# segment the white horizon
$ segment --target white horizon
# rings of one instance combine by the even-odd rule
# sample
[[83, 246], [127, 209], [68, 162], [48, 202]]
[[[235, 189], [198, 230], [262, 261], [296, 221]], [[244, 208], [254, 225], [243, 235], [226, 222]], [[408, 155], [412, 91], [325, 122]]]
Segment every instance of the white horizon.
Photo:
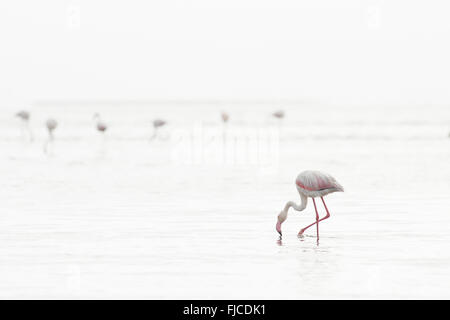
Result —
[[0, 34], [2, 38], [0, 90], [2, 105], [20, 106], [46, 100], [118, 100], [262, 100], [266, 101], [303, 100], [324, 102], [330, 104], [376, 105], [399, 104], [450, 104], [450, 92], [447, 87], [450, 71], [449, 54], [450, 21], [446, 17], [450, 5], [443, 1], [340, 1], [324, 0], [312, 3], [305, 1], [266, 1], [247, 0], [239, 1], [171, 0], [160, 3], [110, 1], [107, 5], [99, 1], [72, 0], [63, 3], [47, 0], [38, 3], [23, 0], [19, 2], [5, 1], [0, 4]]

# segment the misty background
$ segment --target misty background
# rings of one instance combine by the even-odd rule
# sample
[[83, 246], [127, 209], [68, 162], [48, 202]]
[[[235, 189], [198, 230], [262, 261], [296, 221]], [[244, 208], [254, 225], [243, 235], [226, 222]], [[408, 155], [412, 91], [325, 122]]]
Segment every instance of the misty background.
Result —
[[[2, 180], [0, 224], [0, 298], [289, 299], [450, 298], [450, 196], [450, 138], [450, 62], [449, 1], [213, 0], [116, 1], [11, 0], [0, 2], [0, 170]], [[300, 238], [297, 232], [315, 221], [316, 214], [312, 200], [303, 212], [291, 210], [281, 238], [275, 229], [277, 217], [287, 201], [300, 202], [294, 179], [302, 170], [319, 170], [331, 174], [346, 190], [325, 198], [331, 217], [320, 223], [320, 244], [312, 227]], [[325, 208], [318, 202], [319, 217], [325, 217]], [[16, 117], [19, 110], [30, 111], [29, 116]], [[156, 130], [155, 121], [167, 123]]]
[[384, 104], [450, 104], [449, 78], [450, 74], [450, 37], [449, 2], [443, 0], [421, 1], [358, 1], [238, 0], [216, 1], [207, 0], [125, 1], [59, 1], [55, 0], [31, 1], [20, 0], [0, 2], [0, 106], [18, 108], [43, 101], [192, 100], [286, 100], [365, 105]]

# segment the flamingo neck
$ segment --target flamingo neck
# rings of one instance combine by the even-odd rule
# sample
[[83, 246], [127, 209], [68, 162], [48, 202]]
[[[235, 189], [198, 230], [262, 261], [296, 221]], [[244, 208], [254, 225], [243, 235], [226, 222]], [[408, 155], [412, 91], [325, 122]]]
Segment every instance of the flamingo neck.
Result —
[[301, 211], [305, 209], [307, 205], [307, 197], [304, 195], [300, 193], [301, 202], [300, 204], [296, 204], [296, 203], [292, 201], [288, 201], [285, 206], [283, 210], [287, 212], [292, 206], [296, 211]]
[[285, 211], [287, 212], [292, 206], [295, 210], [300, 211], [304, 210], [306, 206], [301, 205], [297, 205], [295, 202], [291, 201], [287, 202], [284, 208], [284, 212]]

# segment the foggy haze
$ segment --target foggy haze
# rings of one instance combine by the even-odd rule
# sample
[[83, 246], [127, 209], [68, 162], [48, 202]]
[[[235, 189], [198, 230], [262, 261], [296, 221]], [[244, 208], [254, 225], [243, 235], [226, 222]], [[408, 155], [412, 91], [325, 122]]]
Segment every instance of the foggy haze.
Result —
[[129, 100], [178, 99], [310, 100], [330, 103], [357, 104], [391, 103], [404, 104], [450, 104], [449, 82], [450, 66], [448, 2], [444, 1], [314, 1], [209, 0], [123, 1], [23, 1], [2, 1], [0, 5], [0, 35], [2, 42], [0, 57], [0, 104], [19, 106], [44, 100]]

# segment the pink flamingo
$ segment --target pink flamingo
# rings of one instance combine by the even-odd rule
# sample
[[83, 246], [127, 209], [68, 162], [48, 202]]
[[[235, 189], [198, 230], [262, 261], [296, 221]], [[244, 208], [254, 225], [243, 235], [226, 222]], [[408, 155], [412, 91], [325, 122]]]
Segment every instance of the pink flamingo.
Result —
[[156, 138], [158, 129], [159, 128], [166, 125], [168, 123], [164, 120], [160, 119], [156, 119], [152, 122], [154, 129], [153, 135], [150, 138], [150, 140], [154, 140], [152, 139]]
[[[309, 225], [299, 231], [298, 235], [302, 236], [305, 230], [316, 224], [317, 228], [317, 240], [319, 240], [319, 222], [330, 217], [330, 214], [323, 198], [327, 194], [335, 192], [343, 192], [344, 189], [331, 175], [317, 171], [303, 171], [296, 177], [296, 186], [301, 198], [301, 204], [299, 205], [291, 201], [287, 202], [284, 208], [278, 216], [278, 220], [276, 225], [276, 229], [281, 236], [282, 234], [281, 229], [281, 225], [287, 218], [287, 214], [290, 207], [293, 207], [296, 211], [301, 211], [305, 209], [307, 205], [307, 198], [310, 197], [313, 201], [316, 214], [316, 222]], [[316, 196], [321, 198], [327, 213], [325, 217], [319, 220], [319, 217], [315, 200]]]
[[221, 116], [223, 123], [227, 123], [229, 119], [229, 114], [225, 112], [223, 112], [222, 111]]
[[285, 112], [283, 110], [279, 110], [273, 113], [272, 114], [273, 117], [277, 119], [278, 125], [278, 129], [281, 130], [281, 128], [282, 122], [285, 116]]
[[283, 110], [279, 110], [273, 113], [272, 114], [273, 117], [280, 119], [284, 118], [285, 114]]
[[57, 128], [58, 124], [56, 120], [52, 118], [49, 118], [46, 122], [45, 124], [47, 128], [49, 136], [47, 141], [45, 142], [44, 147], [44, 152], [47, 153], [48, 153], [48, 146], [53, 144], [54, 138], [53, 131]]
[[20, 118], [24, 121], [28, 121], [30, 117], [30, 113], [28, 111], [22, 110], [18, 112], [17, 111], [16, 116]]
[[104, 134], [108, 127], [101, 119], [99, 114], [97, 113], [95, 113], [93, 117], [94, 121], [96, 121], [96, 128], [100, 133]]
[[30, 128], [29, 121], [30, 117], [30, 113], [29, 112], [25, 110], [22, 110], [18, 112], [17, 111], [16, 116], [20, 118], [23, 124], [21, 131], [22, 131], [22, 136], [26, 137], [25, 136], [27, 133], [30, 141], [33, 141], [33, 136]]

